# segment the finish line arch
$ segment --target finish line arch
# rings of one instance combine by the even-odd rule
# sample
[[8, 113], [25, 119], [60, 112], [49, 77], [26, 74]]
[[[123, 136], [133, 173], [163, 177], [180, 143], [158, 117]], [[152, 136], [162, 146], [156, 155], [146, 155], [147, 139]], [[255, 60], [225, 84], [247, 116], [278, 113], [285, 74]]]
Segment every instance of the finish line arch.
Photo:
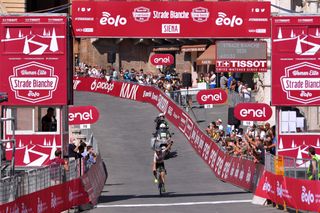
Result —
[[155, 87], [136, 84], [128, 82], [112, 81], [88, 77], [74, 77], [73, 82], [73, 89], [76, 91], [93, 92], [112, 96], [151, 104], [161, 112], [165, 114], [165, 116], [186, 138], [196, 152], [209, 167], [216, 177], [223, 181], [230, 183], [248, 191], [254, 191], [256, 185], [263, 168], [261, 165], [257, 164], [250, 160], [234, 157], [226, 154], [203, 132], [196, 122], [193, 121], [189, 115], [185, 112], [172, 100], [162, 91]]

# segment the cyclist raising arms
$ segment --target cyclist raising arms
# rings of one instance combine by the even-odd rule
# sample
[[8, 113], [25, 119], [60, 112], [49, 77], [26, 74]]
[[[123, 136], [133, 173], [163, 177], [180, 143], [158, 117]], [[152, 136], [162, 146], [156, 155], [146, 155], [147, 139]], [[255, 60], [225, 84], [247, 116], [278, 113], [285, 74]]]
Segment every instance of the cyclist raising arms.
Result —
[[[161, 188], [162, 192], [165, 192], [165, 186], [164, 188], [165, 183], [165, 179], [166, 171], [164, 161], [166, 151], [171, 148], [172, 144], [171, 142], [166, 148], [162, 148], [159, 146], [158, 145], [155, 149], [153, 163], [153, 173], [156, 179], [155, 178], [155, 182], [156, 184], [159, 179], [159, 187]], [[158, 176], [159, 174], [159, 178]]]

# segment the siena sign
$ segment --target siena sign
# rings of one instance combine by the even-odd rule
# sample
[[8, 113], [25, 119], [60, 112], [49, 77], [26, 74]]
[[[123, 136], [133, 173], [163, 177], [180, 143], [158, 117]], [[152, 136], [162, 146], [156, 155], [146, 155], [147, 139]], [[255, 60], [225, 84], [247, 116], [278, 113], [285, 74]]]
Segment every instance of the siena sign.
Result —
[[92, 124], [96, 122], [99, 118], [99, 113], [96, 107], [92, 106], [70, 106], [69, 109], [68, 117], [69, 121], [69, 125], [82, 124]]
[[234, 109], [234, 115], [238, 120], [253, 121], [265, 121], [269, 120], [272, 115], [272, 110], [270, 106], [266, 104], [262, 103], [240, 103], [239, 105], [238, 103]]

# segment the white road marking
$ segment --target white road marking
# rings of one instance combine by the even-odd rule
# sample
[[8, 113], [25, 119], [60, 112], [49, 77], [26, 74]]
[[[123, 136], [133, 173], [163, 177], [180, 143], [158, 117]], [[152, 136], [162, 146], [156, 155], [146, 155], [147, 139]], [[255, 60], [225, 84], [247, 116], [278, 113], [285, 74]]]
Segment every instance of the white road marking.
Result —
[[198, 202], [194, 202], [176, 203], [172, 203], [154, 204], [129, 204], [111, 205], [107, 205], [101, 204], [97, 205], [97, 208], [109, 208], [134, 207], [156, 207], [175, 206], [182, 206], [201, 205], [209, 205], [222, 204], [241, 203], [250, 203], [253, 201], [251, 200], [230, 200], [228, 201], [214, 201]]

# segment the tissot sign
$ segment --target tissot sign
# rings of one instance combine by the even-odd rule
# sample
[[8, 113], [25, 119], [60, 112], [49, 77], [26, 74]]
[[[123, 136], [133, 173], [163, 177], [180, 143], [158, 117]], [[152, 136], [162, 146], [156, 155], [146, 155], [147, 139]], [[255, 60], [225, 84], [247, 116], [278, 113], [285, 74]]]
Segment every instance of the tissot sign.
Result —
[[267, 72], [267, 42], [249, 41], [251, 42], [245, 41], [216, 41], [216, 71], [219, 72]]
[[150, 37], [167, 38], [171, 37], [176, 38], [183, 38], [228, 37], [246, 38], [249, 37], [261, 38], [270, 37], [270, 2], [128, 2], [78, 1], [74, 1], [72, 7], [73, 25], [75, 36], [80, 37], [142, 37], [146, 38]]
[[295, 17], [274, 17], [272, 21], [273, 22], [272, 37], [272, 105], [295, 105], [297, 106], [302, 105], [320, 105], [320, 50], [319, 52], [320, 38], [319, 27], [320, 17], [311, 16]]
[[8, 102], [2, 103], [8, 105], [63, 105], [67, 103], [67, 89], [66, 42], [66, 16], [44, 16], [40, 17], [34, 16], [6, 16], [0, 17], [1, 28], [0, 33], [1, 70], [0, 81], [0, 91], [6, 91], [8, 94]]

